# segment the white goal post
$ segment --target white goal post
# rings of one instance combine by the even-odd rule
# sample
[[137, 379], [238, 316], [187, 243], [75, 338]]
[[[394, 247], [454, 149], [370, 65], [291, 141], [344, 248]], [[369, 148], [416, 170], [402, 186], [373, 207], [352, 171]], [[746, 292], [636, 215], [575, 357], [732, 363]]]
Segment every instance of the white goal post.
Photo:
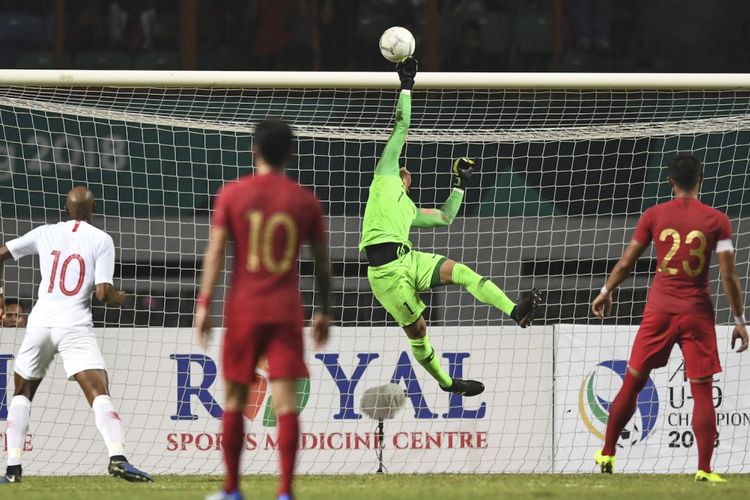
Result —
[[[440, 288], [424, 295], [431, 339], [448, 373], [484, 380], [488, 390], [478, 398], [448, 397], [411, 358], [404, 335], [372, 297], [366, 277], [366, 263], [357, 250], [360, 223], [375, 163], [391, 130], [398, 85], [396, 73], [0, 70], [0, 244], [39, 224], [59, 221], [63, 196], [72, 185], [88, 184], [97, 196], [97, 225], [113, 236], [118, 252], [117, 282], [130, 296], [120, 311], [94, 305], [94, 319], [126, 432], [130, 461], [153, 473], [221, 473], [220, 425], [222, 395], [217, 339], [207, 353], [193, 343], [192, 316], [213, 195], [221, 184], [252, 171], [251, 138], [254, 124], [270, 115], [290, 121], [297, 135], [296, 158], [288, 173], [319, 196], [328, 212], [338, 321], [331, 344], [322, 352], [308, 352], [311, 380], [299, 382], [303, 433], [299, 462], [302, 473], [368, 473], [377, 469], [375, 424], [364, 416], [359, 403], [366, 389], [393, 382], [406, 390], [406, 408], [385, 424], [384, 462], [389, 472], [591, 472], [612, 398], [618, 389], [655, 265], [655, 255], [647, 253], [618, 292], [613, 317], [603, 323], [591, 319], [588, 305], [630, 237], [639, 213], [671, 195], [662, 169], [678, 151], [693, 151], [705, 164], [704, 201], [729, 214], [733, 224], [738, 272], [746, 284], [750, 261], [750, 74], [486, 73], [419, 73], [415, 83], [411, 128], [402, 159], [415, 176], [411, 196], [420, 205], [442, 204], [451, 187], [450, 159], [467, 155], [478, 158], [478, 173], [452, 226], [412, 233], [414, 247], [460, 260], [496, 282], [513, 298], [533, 285], [545, 290], [546, 304], [535, 327], [522, 331], [457, 287]], [[617, 468], [626, 472], [693, 472], [698, 457], [690, 424], [692, 404], [677, 348], [668, 366], [656, 371], [621, 442]], [[102, 474], [105, 453], [84, 400], [57, 363], [34, 400], [24, 471], [33, 474]], [[724, 372], [715, 378], [715, 401], [720, 434], [714, 460], [717, 471], [750, 472], [750, 357], [733, 353], [728, 344], [730, 314], [713, 265], [710, 286], [716, 300], [719, 347]], [[245, 472], [275, 473], [275, 420], [262, 376], [246, 413]], [[12, 382], [13, 359], [24, 329], [0, 328], [0, 444]], [[5, 266], [6, 294], [32, 308], [37, 276], [33, 259]], [[304, 303], [315, 303], [311, 261], [305, 252], [299, 267]], [[226, 273], [221, 280], [219, 300], [229, 284]], [[220, 324], [220, 300], [214, 311]]]
[[[0, 81], [3, 85], [89, 87], [137, 87], [236, 88], [370, 88], [374, 89], [397, 88], [399, 84], [393, 73], [384, 72], [288, 71], [159, 71], [131, 70], [13, 70], [0, 70]], [[617, 73], [491, 72], [475, 73], [419, 72], [417, 89], [577, 89], [628, 90], [740, 90], [750, 88], [750, 74], [732, 73]]]

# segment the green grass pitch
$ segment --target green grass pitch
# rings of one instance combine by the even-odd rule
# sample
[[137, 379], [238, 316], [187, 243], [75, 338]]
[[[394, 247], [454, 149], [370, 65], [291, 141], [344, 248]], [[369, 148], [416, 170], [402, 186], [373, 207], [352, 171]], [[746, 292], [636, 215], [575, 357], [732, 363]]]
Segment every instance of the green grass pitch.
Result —
[[[300, 476], [296, 483], [296, 495], [299, 500], [366, 500], [401, 499], [405, 500], [506, 499], [594, 499], [601, 500], [614, 499], [643, 500], [653, 498], [663, 500], [675, 498], [681, 500], [713, 498], [730, 499], [747, 499], [750, 488], [750, 475], [727, 475], [728, 484], [694, 483], [690, 475], [617, 475], [607, 476], [588, 474], [569, 475], [552, 474], [458, 475], [429, 475], [306, 476]], [[132, 484], [104, 476], [88, 477], [27, 477], [21, 485], [0, 485], [0, 497], [4, 500], [78, 499], [133, 500], [168, 499], [182, 500], [199, 499], [221, 487], [221, 478], [217, 476], [159, 476], [153, 484]], [[242, 489], [247, 499], [275, 499], [276, 477], [265, 475], [243, 478]]]

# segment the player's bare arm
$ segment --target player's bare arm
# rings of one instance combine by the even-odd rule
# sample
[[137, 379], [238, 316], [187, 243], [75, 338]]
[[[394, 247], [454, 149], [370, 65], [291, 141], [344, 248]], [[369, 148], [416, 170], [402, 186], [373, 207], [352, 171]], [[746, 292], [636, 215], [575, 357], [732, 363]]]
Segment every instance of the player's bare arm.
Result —
[[621, 257], [615, 265], [599, 295], [595, 298], [592, 304], [592, 312], [597, 318], [602, 319], [611, 313], [612, 303], [612, 293], [619, 285], [631, 275], [636, 263], [643, 253], [646, 247], [637, 241], [631, 239], [631, 241]]
[[731, 346], [734, 350], [736, 342], [740, 342], [737, 352], [745, 352], [748, 348], [748, 334], [745, 321], [743, 296], [735, 264], [735, 256], [733, 250], [722, 251], [717, 253], [720, 269], [721, 278], [724, 292], [729, 302], [733, 314], [735, 318], [736, 325], [732, 335]]
[[110, 306], [117, 307], [121, 307], [125, 301], [126, 295], [125, 291], [115, 289], [111, 283], [107, 283], [96, 284], [95, 295], [98, 300]]
[[3, 277], [4, 275], [4, 261], [8, 259], [12, 258], [11, 253], [5, 245], [0, 248], [0, 323], [3, 319], [5, 314], [5, 297]]
[[311, 248], [315, 265], [315, 277], [318, 294], [318, 309], [315, 313], [312, 320], [311, 330], [313, 341], [313, 346], [316, 350], [325, 346], [328, 340], [329, 336], [331, 320], [329, 309], [330, 303], [330, 265], [329, 250], [327, 244], [313, 244]]
[[212, 326], [210, 311], [210, 300], [219, 277], [224, 265], [226, 245], [229, 239], [229, 230], [219, 227], [213, 227], [211, 232], [210, 238], [204, 258], [200, 291], [196, 307], [195, 324], [198, 343], [205, 349], [207, 347]]

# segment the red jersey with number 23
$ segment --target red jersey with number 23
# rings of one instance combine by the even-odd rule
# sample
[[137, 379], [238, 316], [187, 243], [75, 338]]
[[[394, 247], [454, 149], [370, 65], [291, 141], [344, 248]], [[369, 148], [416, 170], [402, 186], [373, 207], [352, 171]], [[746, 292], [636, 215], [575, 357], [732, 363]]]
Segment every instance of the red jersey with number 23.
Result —
[[320, 204], [314, 194], [280, 173], [271, 173], [246, 176], [224, 186], [220, 191], [214, 208], [213, 227], [227, 229], [234, 243], [234, 265], [230, 290], [226, 300], [225, 311], [227, 327], [239, 322], [272, 323], [302, 323], [303, 315], [299, 288], [298, 265], [299, 248], [303, 243], [322, 244], [327, 241], [325, 223]]
[[711, 254], [719, 241], [731, 239], [732, 235], [731, 223], [726, 215], [720, 211], [692, 198], [678, 198], [653, 206], [641, 216], [632, 238], [646, 248], [653, 239], [658, 261], [656, 275], [649, 293], [646, 309], [672, 314], [691, 313], [715, 314], [708, 286], [708, 272], [710, 265]]

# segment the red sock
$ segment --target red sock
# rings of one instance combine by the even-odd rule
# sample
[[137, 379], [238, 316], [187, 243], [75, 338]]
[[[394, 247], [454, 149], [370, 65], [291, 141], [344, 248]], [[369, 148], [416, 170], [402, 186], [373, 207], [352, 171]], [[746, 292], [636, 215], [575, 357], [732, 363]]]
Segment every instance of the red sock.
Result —
[[279, 494], [287, 494], [291, 496], [292, 492], [292, 485], [296, 455], [299, 437], [299, 423], [297, 413], [290, 413], [278, 416], [278, 442], [280, 453], [281, 476], [280, 477]]
[[696, 440], [698, 449], [698, 468], [706, 473], [711, 472], [711, 461], [717, 434], [715, 409], [713, 404], [712, 383], [691, 383], [691, 390], [694, 402], [692, 425]]
[[242, 450], [243, 444], [244, 423], [242, 413], [238, 411], [225, 411], [223, 415], [222, 426], [224, 459], [227, 472], [224, 487], [224, 492], [229, 493], [238, 489], [239, 485], [239, 471], [240, 455]]
[[621, 388], [610, 407], [605, 436], [605, 443], [602, 453], [603, 455], [614, 456], [616, 451], [616, 443], [623, 429], [635, 412], [638, 394], [645, 384], [647, 378], [639, 379], [632, 375], [628, 369]]

